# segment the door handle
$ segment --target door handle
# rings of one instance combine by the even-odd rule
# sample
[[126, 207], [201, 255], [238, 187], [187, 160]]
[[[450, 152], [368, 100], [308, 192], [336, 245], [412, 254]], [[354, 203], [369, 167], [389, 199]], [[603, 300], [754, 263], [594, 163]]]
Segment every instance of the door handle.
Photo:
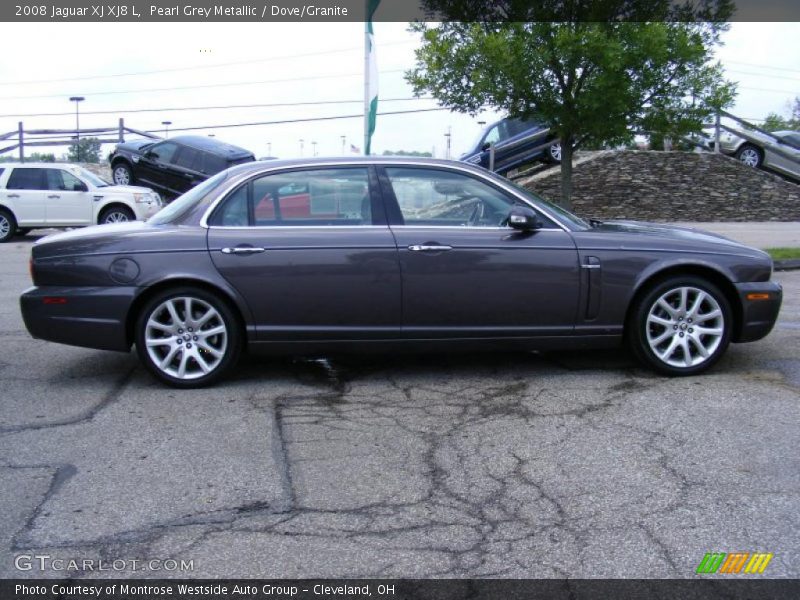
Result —
[[407, 248], [411, 251], [418, 252], [434, 252], [447, 251], [452, 250], [452, 246], [444, 245], [425, 244], [421, 245], [411, 245]]
[[10, 198], [18, 198], [20, 197], [19, 194], [8, 194], [7, 197]]
[[220, 250], [224, 254], [229, 254], [246, 255], [265, 252], [265, 248], [261, 247], [225, 247]]
[[53, 194], [46, 197], [49, 199], [56, 199], [60, 198], [60, 195]]

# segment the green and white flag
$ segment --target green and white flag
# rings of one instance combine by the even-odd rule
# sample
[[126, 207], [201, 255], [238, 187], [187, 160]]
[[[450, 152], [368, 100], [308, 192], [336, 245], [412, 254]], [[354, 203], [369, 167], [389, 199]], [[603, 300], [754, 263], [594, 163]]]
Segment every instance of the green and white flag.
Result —
[[372, 19], [374, 14], [381, 0], [366, 0], [365, 45], [365, 102], [364, 113], [365, 117], [364, 130], [364, 153], [367, 157], [371, 152], [371, 137], [375, 130], [378, 100], [378, 76]]

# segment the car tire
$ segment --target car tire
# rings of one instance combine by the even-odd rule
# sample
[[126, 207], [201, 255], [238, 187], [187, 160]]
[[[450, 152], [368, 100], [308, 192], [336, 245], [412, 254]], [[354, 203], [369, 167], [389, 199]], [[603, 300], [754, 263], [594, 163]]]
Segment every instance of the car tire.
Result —
[[19, 236], [24, 236], [28, 234], [31, 230], [31, 228], [26, 228], [18, 227], [16, 231], [16, 235]]
[[163, 291], [148, 300], [140, 312], [135, 325], [135, 342], [139, 359], [155, 377], [173, 387], [187, 389], [203, 387], [218, 381], [237, 361], [242, 347], [242, 330], [234, 313], [228, 304], [217, 295], [199, 288], [181, 287]]
[[737, 151], [735, 156], [741, 163], [751, 167], [758, 168], [763, 164], [763, 150], [752, 144], [743, 144]]
[[672, 376], [682, 376], [698, 374], [712, 367], [724, 353], [730, 341], [733, 324], [732, 310], [725, 294], [716, 286], [703, 278], [692, 276], [674, 276], [659, 282], [651, 287], [641, 296], [633, 307], [626, 331], [631, 350], [641, 361], [659, 373]]
[[135, 216], [132, 210], [123, 206], [112, 206], [102, 211], [98, 220], [98, 224], [107, 224], [127, 222], [135, 220]]
[[17, 229], [17, 224], [14, 215], [9, 211], [5, 209], [0, 209], [0, 243], [4, 243], [10, 241], [16, 233]]
[[133, 173], [129, 165], [123, 162], [121, 162], [112, 167], [112, 176], [113, 182], [117, 185], [133, 185], [135, 181]]

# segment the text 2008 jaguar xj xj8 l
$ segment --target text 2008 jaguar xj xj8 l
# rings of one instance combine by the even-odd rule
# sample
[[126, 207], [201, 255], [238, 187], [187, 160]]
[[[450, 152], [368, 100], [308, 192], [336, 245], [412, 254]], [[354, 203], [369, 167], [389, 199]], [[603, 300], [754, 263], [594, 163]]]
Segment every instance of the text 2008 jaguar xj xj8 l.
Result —
[[749, 342], [766, 336], [774, 325], [782, 299], [781, 286], [771, 281], [772, 261], [765, 253], [702, 231], [642, 223], [585, 221], [480, 168], [443, 160], [372, 159], [251, 162], [222, 172], [179, 198], [146, 222], [99, 226], [45, 237], [32, 247], [31, 269], [34, 285], [20, 297], [25, 324], [33, 337], [92, 348], [127, 351], [134, 345], [145, 366], [162, 381], [180, 387], [205, 386], [231, 369], [244, 346], [257, 347], [279, 353], [304, 354], [351, 350], [395, 350], [432, 351], [469, 348], [558, 349], [615, 347], [626, 341], [641, 360], [662, 374], [687, 375], [702, 372], [717, 362], [730, 342]]

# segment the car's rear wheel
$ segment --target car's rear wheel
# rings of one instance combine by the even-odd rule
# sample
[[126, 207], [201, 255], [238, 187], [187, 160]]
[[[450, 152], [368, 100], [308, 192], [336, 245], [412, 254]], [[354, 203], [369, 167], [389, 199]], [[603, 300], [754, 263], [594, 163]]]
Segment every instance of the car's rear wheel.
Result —
[[108, 224], [126, 222], [135, 220], [135, 215], [129, 208], [122, 206], [112, 206], [102, 212], [98, 220], [98, 224]]
[[162, 292], [149, 300], [142, 310], [136, 324], [136, 340], [137, 352], [141, 360], [157, 378], [175, 387], [186, 388], [202, 387], [216, 381], [235, 364], [240, 352], [242, 340], [241, 331], [236, 318], [229, 305], [214, 294], [197, 288], [185, 287]]
[[644, 362], [657, 371], [669, 375], [691, 375], [705, 371], [716, 363], [725, 351], [730, 341], [733, 323], [730, 305], [725, 295], [713, 284], [701, 278], [692, 276], [676, 276], [660, 282], [643, 295], [634, 307], [629, 324], [628, 337], [633, 352]]
[[132, 185], [134, 182], [134, 177], [131, 169], [126, 163], [118, 163], [113, 169], [112, 177], [115, 184], [120, 185]]
[[4, 209], [0, 209], [0, 244], [9, 241], [16, 234], [17, 228], [17, 224], [13, 214]]
[[763, 162], [763, 153], [761, 149], [754, 145], [750, 144], [745, 144], [736, 152], [736, 158], [745, 165], [756, 168], [761, 166]]

